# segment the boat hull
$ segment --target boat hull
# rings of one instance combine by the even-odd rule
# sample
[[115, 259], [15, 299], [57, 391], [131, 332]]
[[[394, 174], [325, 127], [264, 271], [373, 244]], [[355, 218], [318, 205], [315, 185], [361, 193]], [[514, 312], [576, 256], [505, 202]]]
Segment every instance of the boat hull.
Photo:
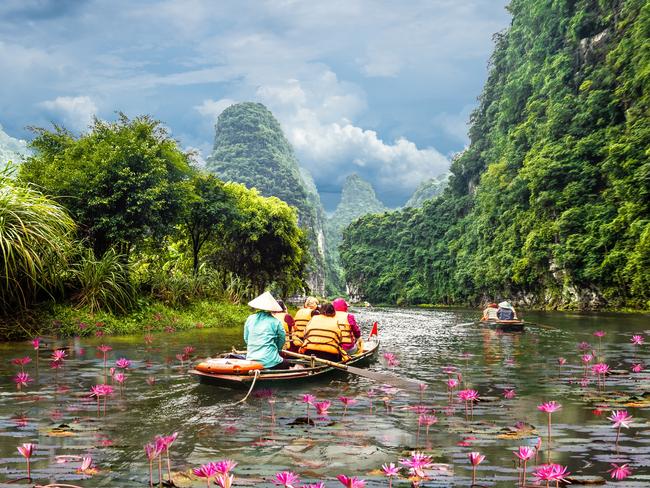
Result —
[[495, 328], [499, 330], [508, 331], [523, 331], [524, 327], [524, 320], [490, 320], [488, 321], [480, 321], [479, 324]]
[[[324, 365], [301, 369], [279, 370], [261, 370], [255, 386], [273, 386], [299, 384], [330, 379], [334, 376], [347, 374], [344, 370]], [[255, 373], [245, 374], [220, 374], [203, 372], [193, 369], [188, 372], [195, 375], [202, 384], [235, 388], [249, 388], [255, 377]], [[379, 341], [366, 343], [367, 350], [345, 364], [357, 367], [368, 365], [377, 358], [379, 347]]]

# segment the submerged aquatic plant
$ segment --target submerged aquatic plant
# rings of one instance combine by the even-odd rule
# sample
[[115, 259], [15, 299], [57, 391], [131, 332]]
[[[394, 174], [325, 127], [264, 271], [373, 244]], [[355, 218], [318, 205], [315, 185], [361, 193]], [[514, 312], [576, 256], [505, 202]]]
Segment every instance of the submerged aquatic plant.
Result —
[[485, 456], [477, 452], [468, 452], [468, 458], [472, 466], [472, 485], [475, 485], [476, 479], [476, 472], [477, 466], [485, 460]]
[[617, 446], [619, 441], [620, 435], [621, 427], [628, 428], [630, 423], [633, 418], [626, 410], [613, 410], [611, 416], [607, 417], [613, 423], [612, 426], [617, 429], [617, 434], [615, 443]]
[[275, 474], [273, 482], [277, 486], [282, 486], [285, 488], [298, 488], [297, 486], [299, 482], [299, 477], [296, 473], [289, 471], [283, 471]]
[[30, 461], [32, 456], [36, 449], [37, 445], [33, 443], [23, 443], [22, 445], [17, 447], [20, 454], [26, 459], [27, 469], [27, 476], [28, 480], [31, 480], [31, 470]]
[[541, 404], [537, 406], [538, 410], [547, 413], [548, 417], [548, 443], [550, 447], [552, 437], [551, 434], [551, 414], [560, 409], [561, 409], [561, 405], [554, 401], [549, 401], [551, 402], [546, 402]]

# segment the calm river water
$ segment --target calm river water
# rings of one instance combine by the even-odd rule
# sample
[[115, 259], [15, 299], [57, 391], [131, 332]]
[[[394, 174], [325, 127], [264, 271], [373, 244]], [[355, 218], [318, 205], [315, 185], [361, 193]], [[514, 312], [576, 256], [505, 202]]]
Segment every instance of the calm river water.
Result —
[[[650, 318], [646, 315], [526, 314], [526, 319], [543, 325], [529, 327], [524, 333], [501, 333], [469, 323], [477, 314], [472, 310], [361, 309], [356, 312], [367, 335], [372, 321], [380, 321], [381, 354], [371, 368], [412, 378], [429, 385], [423, 396], [374, 385], [364, 378], [341, 377], [314, 385], [275, 389], [272, 406], [266, 397], [252, 397], [247, 404], [232, 406], [245, 392], [201, 385], [187, 374], [188, 364], [177, 359], [187, 345], [193, 347], [194, 360], [242, 345], [240, 328], [200, 329], [187, 332], [156, 332], [150, 345], [143, 336], [90, 338], [44, 342], [37, 364], [35, 351], [28, 342], [0, 344], [0, 487], [30, 486], [25, 477], [25, 464], [15, 447], [28, 441], [39, 445], [31, 461], [34, 482], [43, 485], [56, 481], [84, 487], [115, 487], [148, 486], [149, 472], [143, 446], [157, 434], [180, 433], [170, 452], [173, 471], [186, 471], [205, 462], [229, 458], [237, 461], [235, 486], [273, 486], [269, 479], [279, 470], [294, 470], [305, 481], [325, 480], [328, 487], [342, 486], [334, 478], [338, 473], [366, 478], [369, 487], [388, 486], [378, 469], [383, 463], [396, 462], [416, 449], [431, 454], [436, 465], [431, 479], [422, 486], [470, 486], [471, 470], [466, 455], [473, 450], [485, 454], [486, 460], [478, 467], [477, 484], [487, 486], [515, 486], [518, 475], [512, 451], [523, 445], [534, 446], [542, 437], [542, 459], [564, 464], [576, 475], [604, 476], [610, 486], [650, 486], [650, 370], [632, 374], [632, 364], [650, 365]], [[112, 346], [106, 361], [111, 368], [120, 357], [132, 360], [121, 395], [118, 385], [106, 404], [106, 415], [98, 415], [96, 401], [89, 397], [91, 386], [104, 382], [104, 355], [95, 348], [102, 343]], [[473, 419], [466, 420], [463, 404], [456, 399], [449, 404], [444, 367], [457, 366], [466, 387], [478, 390], [481, 399], [474, 408]], [[309, 427], [299, 420], [305, 416], [304, 392], [332, 402], [329, 417]], [[612, 368], [600, 393], [594, 375], [582, 365], [580, 344]], [[535, 407], [553, 399], [563, 406], [553, 414], [553, 448], [546, 452], [546, 416]], [[625, 409], [634, 417], [629, 429], [622, 429], [619, 445], [615, 447], [616, 431], [607, 418], [613, 409]], [[20, 369], [10, 360], [26, 356], [33, 359], [24, 369], [35, 380], [18, 392], [12, 379]], [[434, 410], [438, 420], [425, 435], [425, 426], [418, 430], [417, 404]], [[610, 463], [629, 464], [634, 473], [624, 481], [610, 482]], [[91, 455], [99, 471], [91, 477], [77, 472], [80, 456]], [[68, 357], [59, 370], [49, 368], [52, 348], [68, 347]], [[357, 400], [343, 417], [341, 394]], [[644, 334], [647, 343], [638, 347], [631, 343], [632, 334]], [[394, 353], [400, 363], [388, 367], [382, 353]], [[510, 400], [503, 397], [505, 389], [514, 389], [516, 396]], [[206, 486], [202, 481], [184, 481], [184, 486]], [[592, 333], [598, 329], [606, 332], [600, 341]], [[557, 357], [567, 358], [560, 372]], [[404, 479], [393, 486], [409, 486]]]

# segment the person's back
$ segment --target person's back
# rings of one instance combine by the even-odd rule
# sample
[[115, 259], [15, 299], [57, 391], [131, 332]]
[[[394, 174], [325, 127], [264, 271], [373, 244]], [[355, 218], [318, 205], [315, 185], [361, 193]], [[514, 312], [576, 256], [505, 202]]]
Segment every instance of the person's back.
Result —
[[325, 359], [336, 361], [340, 361], [341, 330], [335, 316], [335, 312], [332, 306], [328, 304], [322, 313], [313, 317], [306, 327], [301, 352], [314, 355]]
[[357, 341], [361, 335], [361, 332], [353, 315], [348, 313], [348, 303], [342, 298], [337, 298], [331, 303], [336, 312], [336, 318], [342, 333], [341, 343], [341, 347], [349, 353], [356, 351]]
[[497, 306], [499, 307], [497, 311], [497, 316], [499, 320], [516, 320], [517, 318], [514, 308], [510, 304], [509, 302], [502, 302]]
[[287, 312], [286, 306], [282, 300], [277, 300], [277, 303], [283, 308], [283, 312], [276, 312], [271, 314], [280, 321], [283, 326], [285, 333], [285, 343], [283, 349], [290, 350], [291, 342], [292, 332], [294, 325], [294, 319]]
[[294, 317], [294, 323], [292, 333], [293, 344], [296, 348], [301, 346], [302, 344], [306, 326], [310, 321], [318, 305], [318, 300], [313, 297], [308, 297], [305, 302], [304, 307], [297, 311]]
[[483, 315], [483, 320], [497, 320], [498, 318], [498, 305], [492, 303], [488, 305], [488, 307], [484, 310]]
[[286, 337], [283, 326], [278, 319], [274, 317], [271, 313], [261, 311], [248, 317], [245, 324], [244, 331], [244, 339], [247, 345], [246, 359], [261, 362], [266, 369], [271, 368], [283, 362], [283, 358], [279, 354], [285, 343]]

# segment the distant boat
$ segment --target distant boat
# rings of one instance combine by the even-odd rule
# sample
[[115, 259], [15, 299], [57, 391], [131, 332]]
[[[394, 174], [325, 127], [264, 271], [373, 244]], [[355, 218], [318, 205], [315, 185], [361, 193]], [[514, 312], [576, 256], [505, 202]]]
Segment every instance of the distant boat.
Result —
[[525, 322], [521, 319], [509, 320], [501, 320], [498, 319], [494, 320], [480, 320], [478, 324], [484, 325], [495, 328], [508, 331], [520, 331], [524, 329]]

